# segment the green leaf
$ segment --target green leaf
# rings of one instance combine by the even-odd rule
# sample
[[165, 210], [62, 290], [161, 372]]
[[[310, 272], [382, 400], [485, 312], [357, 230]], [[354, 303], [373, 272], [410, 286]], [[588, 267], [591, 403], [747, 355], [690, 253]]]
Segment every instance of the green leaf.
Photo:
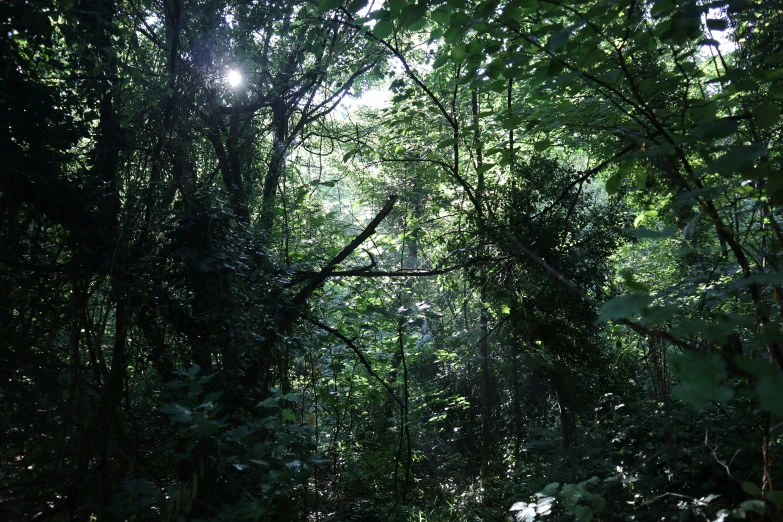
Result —
[[[515, 129], [520, 126], [523, 120], [521, 116], [513, 115], [504, 119], [502, 122], [501, 126], [503, 129], [510, 130]], [[504, 84], [505, 86], [505, 82], [501, 82]]]
[[675, 373], [683, 383], [672, 391], [675, 396], [690, 406], [697, 408], [703, 408], [709, 401], [722, 402], [730, 400], [733, 396], [733, 389], [718, 384], [727, 378], [726, 361], [716, 353], [702, 353], [689, 350], [673, 359]]
[[732, 285], [737, 288], [746, 287], [754, 284], [769, 285], [779, 285], [783, 284], [783, 273], [772, 271], [770, 272], [752, 274], [747, 277], [738, 278], [733, 281]]
[[[444, 39], [446, 43], [452, 44], [460, 41], [467, 30], [465, 24], [461, 24], [455, 23], [456, 14], [463, 14], [461, 13], [456, 13], [452, 18], [450, 22], [450, 26], [447, 30], [444, 35]], [[465, 22], [469, 21], [469, 17], [464, 17], [466, 18]]]
[[451, 57], [454, 62], [457, 63], [461, 62], [465, 56], [466, 52], [466, 47], [464, 43], [458, 43], [452, 48], [451, 53]]
[[388, 0], [384, 3], [384, 7], [388, 9], [393, 13], [399, 13], [405, 8], [407, 4], [406, 0]]
[[783, 506], [783, 491], [768, 491], [766, 494], [766, 499], [778, 506]]
[[663, 16], [674, 8], [674, 4], [673, 0], [655, 0], [652, 7], [651, 12], [652, 16], [655, 17]]
[[776, 374], [763, 376], [759, 381], [756, 388], [756, 392], [759, 398], [759, 404], [762, 409], [777, 416], [783, 416], [783, 375], [779, 370]]
[[343, 164], [355, 156], [359, 151], [356, 149], [352, 149], [345, 153], [342, 159]]
[[673, 208], [676, 210], [686, 206], [696, 205], [700, 203], [699, 198], [713, 199], [721, 195], [726, 189], [715, 187], [706, 187], [704, 188], [682, 193], [673, 201]]
[[758, 514], [765, 514], [766, 508], [764, 501], [760, 500], [750, 500], [740, 503], [740, 509], [746, 511], [752, 511]]
[[588, 522], [593, 519], [593, 511], [589, 507], [580, 505], [574, 509], [574, 513], [578, 522]]
[[607, 180], [605, 185], [605, 189], [608, 195], [611, 196], [617, 193], [621, 187], [623, 175], [619, 172], [613, 175]]
[[495, 92], [500, 93], [505, 92], [507, 88], [507, 82], [501, 79], [497, 80], [496, 80], [489, 84], [489, 89]]
[[479, 77], [478, 70], [474, 63], [469, 62], [466, 67], [466, 74], [459, 78], [458, 85], [464, 85], [468, 84], [472, 82]]
[[598, 320], [600, 322], [625, 318], [640, 312], [650, 305], [653, 300], [650, 295], [642, 293], [631, 293], [614, 298], [602, 304], [600, 310]]
[[559, 59], [552, 59], [546, 72], [546, 77], [553, 78], [559, 75], [565, 68], [566, 63]]
[[763, 129], [771, 127], [777, 124], [780, 118], [780, 110], [772, 103], [762, 103], [753, 111], [754, 121], [759, 128]]
[[444, 148], [450, 146], [454, 144], [456, 140], [453, 138], [449, 138], [439, 142], [436, 146], [438, 148]]
[[634, 219], [634, 224], [633, 222], [634, 227], [638, 227], [641, 223], [643, 223], [646, 217], [646, 213], [642, 212]]
[[425, 27], [427, 23], [427, 22], [426, 18], [422, 18], [417, 21], [411, 24], [407, 27], [407, 29], [413, 32], [415, 32], [419, 31]]
[[752, 167], [755, 161], [766, 153], [766, 149], [763, 144], [756, 144], [752, 145], [744, 145], [733, 149], [715, 160], [707, 167], [707, 171], [722, 174], [732, 174], [741, 172]]
[[385, 9], [380, 9], [372, 11], [367, 17], [372, 20], [377, 20], [388, 19], [391, 13]]
[[423, 3], [418, 3], [416, 4], [412, 4], [403, 10], [404, 20], [402, 24], [403, 27], [413, 30], [413, 26], [423, 21], [427, 11], [427, 6]]
[[437, 55], [432, 65], [433, 69], [437, 69], [448, 63], [449, 59], [449, 55], [444, 53]]
[[566, 29], [555, 34], [550, 37], [548, 41], [548, 46], [551, 51], [556, 51], [568, 42], [571, 33], [571, 29]]
[[777, 53], [773, 53], [765, 55], [763, 61], [766, 64], [772, 64], [777, 63], [783, 61], [783, 52], [775, 52]]
[[339, 8], [342, 4], [343, 0], [322, 0], [318, 7], [321, 12], [323, 12]]
[[629, 290], [633, 292], [644, 293], [649, 292], [650, 289], [645, 285], [636, 280], [632, 271], [627, 268], [623, 268], [619, 273], [623, 280], [624, 284]]
[[755, 484], [751, 482], [742, 482], [742, 489], [747, 493], [753, 496], [761, 496], [761, 488]]
[[296, 420], [296, 416], [292, 410], [290, 409], [284, 409], [281, 411], [281, 415], [284, 421], [294, 421]]
[[379, 20], [376, 24], [373, 30], [373, 35], [377, 38], [382, 40], [386, 38], [392, 34], [394, 30], [394, 27], [391, 21], [385, 20]]
[[551, 141], [547, 139], [543, 139], [545, 140], [541, 140], [534, 143], [534, 150], [537, 152], [543, 152], [550, 148], [551, 144]]
[[[709, 103], [706, 103], [700, 100], [690, 100], [690, 114], [694, 121], [699, 122], [706, 122], [708, 130], [716, 121], [716, 114], [717, 104], [713, 102]], [[732, 120], [723, 120], [726, 121], [732, 122]]]
[[223, 392], [221, 391], [214, 391], [216, 392], [211, 392], [207, 394], [204, 398], [205, 403], [206, 402], [214, 402], [218, 400], [223, 396]]
[[436, 22], [441, 24], [448, 25], [453, 11], [450, 7], [444, 5], [437, 8], [431, 14], [432, 20]]
[[647, 184], [647, 173], [644, 169], [640, 168], [636, 168], [634, 172], [634, 176], [636, 185], [638, 189], [642, 190], [646, 188]]
[[671, 238], [677, 231], [676, 227], [669, 226], [663, 226], [660, 230], [656, 229], [655, 230], [646, 228], [634, 228], [631, 232], [634, 236], [640, 239], [652, 239]]

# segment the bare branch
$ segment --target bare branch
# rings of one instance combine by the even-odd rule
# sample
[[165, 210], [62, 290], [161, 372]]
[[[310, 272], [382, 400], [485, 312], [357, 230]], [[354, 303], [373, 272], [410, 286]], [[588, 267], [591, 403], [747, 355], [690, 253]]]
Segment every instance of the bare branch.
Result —
[[312, 277], [307, 285], [298, 293], [294, 299], [294, 305], [301, 306], [310, 296], [314, 291], [320, 287], [331, 274], [335, 271], [336, 267], [343, 261], [369, 237], [374, 234], [377, 227], [387, 216], [390, 213], [398, 199], [398, 195], [390, 195], [387, 203], [377, 215], [357, 237], [352, 241], [319, 272]]

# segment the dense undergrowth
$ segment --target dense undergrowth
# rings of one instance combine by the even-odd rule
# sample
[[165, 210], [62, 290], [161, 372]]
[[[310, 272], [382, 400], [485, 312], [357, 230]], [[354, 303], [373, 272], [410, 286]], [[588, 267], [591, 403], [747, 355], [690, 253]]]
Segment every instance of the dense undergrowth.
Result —
[[767, 0], [320, 0], [0, 0], [0, 405], [0, 520], [263, 521], [676, 521], [783, 520], [781, 433], [783, 414], [783, 179], [782, 154], [783, 4]]

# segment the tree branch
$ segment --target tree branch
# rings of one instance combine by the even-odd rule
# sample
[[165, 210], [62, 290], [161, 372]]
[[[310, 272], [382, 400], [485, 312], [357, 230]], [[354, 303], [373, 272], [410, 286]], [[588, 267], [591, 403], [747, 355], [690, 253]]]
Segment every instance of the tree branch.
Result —
[[343, 261], [354, 251], [369, 237], [374, 234], [377, 227], [387, 216], [392, 210], [394, 205], [398, 199], [398, 195], [390, 195], [387, 203], [376, 216], [358, 236], [352, 241], [319, 272], [312, 277], [307, 285], [294, 297], [294, 306], [301, 306], [310, 296], [317, 289], [334, 273], [336, 266]]
[[[342, 276], [351, 277], [429, 277], [448, 273], [465, 267], [463, 264], [442, 269], [429, 270], [409, 269], [405, 269], [393, 271], [369, 271], [363, 268], [344, 271], [333, 271], [328, 274], [328, 277], [338, 277]], [[309, 273], [305, 272], [305, 274], [316, 275], [313, 273]]]
[[390, 385], [381, 378], [373, 369], [365, 355], [362, 352], [353, 342], [340, 332], [308, 316], [304, 316], [304, 319], [312, 324], [336, 337], [345, 343], [357, 356], [365, 367], [369, 374], [379, 382], [388, 392], [399, 405], [404, 408], [404, 404], [396, 395]]
[[583, 172], [581, 176], [572, 181], [561, 193], [555, 200], [554, 202], [529, 219], [531, 221], [540, 217], [550, 211], [563, 200], [573, 187], [586, 181], [591, 177], [601, 171], [611, 163], [623, 156], [635, 148], [636, 148], [636, 145], [629, 145], [614, 155], [593, 168]]

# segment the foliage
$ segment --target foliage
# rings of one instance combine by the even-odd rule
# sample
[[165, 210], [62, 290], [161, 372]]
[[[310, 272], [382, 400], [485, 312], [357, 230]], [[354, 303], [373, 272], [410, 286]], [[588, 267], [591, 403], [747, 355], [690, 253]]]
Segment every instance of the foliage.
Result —
[[[5, 174], [0, 178], [0, 339], [0, 398], [4, 405], [0, 502], [7, 519], [212, 520], [781, 520], [783, 497], [779, 490], [783, 371], [781, 180], [781, 4], [777, 1], [445, 0], [209, 2], [97, 0], [0, 1], [2, 68], [0, 123]], [[362, 105], [371, 92], [387, 96], [380, 107]]]

